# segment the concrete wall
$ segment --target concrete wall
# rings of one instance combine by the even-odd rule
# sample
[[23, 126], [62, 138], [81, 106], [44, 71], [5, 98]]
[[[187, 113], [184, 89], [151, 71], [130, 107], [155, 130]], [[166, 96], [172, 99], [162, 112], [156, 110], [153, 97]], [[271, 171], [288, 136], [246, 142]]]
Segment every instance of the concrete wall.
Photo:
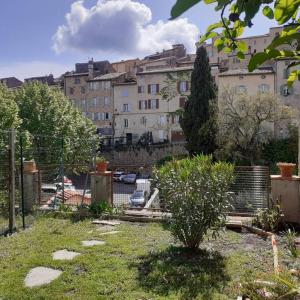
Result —
[[146, 165], [153, 165], [159, 160], [169, 155], [173, 155], [175, 156], [188, 154], [185, 148], [185, 144], [182, 143], [180, 144], [157, 145], [149, 146], [146, 150], [145, 148], [135, 149], [129, 149], [125, 151], [114, 151], [107, 153], [103, 153], [103, 155], [110, 163], [110, 167], [116, 166], [129, 165], [137, 165], [141, 166]]

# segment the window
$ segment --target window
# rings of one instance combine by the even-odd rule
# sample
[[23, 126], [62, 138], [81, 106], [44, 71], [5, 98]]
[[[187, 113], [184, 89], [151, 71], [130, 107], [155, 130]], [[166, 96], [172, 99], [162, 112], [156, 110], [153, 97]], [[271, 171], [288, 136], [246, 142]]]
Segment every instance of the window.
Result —
[[86, 101], [84, 98], [82, 101], [81, 99], [81, 104], [82, 108], [86, 108]]
[[147, 100], [140, 100], [139, 103], [139, 110], [143, 110], [147, 109]]
[[270, 86], [267, 84], [260, 84], [258, 89], [260, 93], [266, 93], [270, 91]]
[[93, 99], [93, 103], [92, 106], [95, 107], [99, 106], [99, 98], [98, 97], [94, 97]]
[[180, 108], [184, 108], [185, 106], [186, 99], [182, 97], [179, 99], [179, 106]]
[[256, 45], [256, 40], [254, 40], [254, 45]]
[[280, 91], [281, 95], [286, 96], [291, 95], [293, 91], [293, 89], [291, 86], [290, 89], [287, 85], [283, 85], [280, 87]]
[[138, 93], [144, 93], [145, 91], [145, 87], [143, 86], [138, 86]]
[[123, 104], [123, 112], [129, 112], [129, 104]]
[[242, 94], [247, 93], [247, 89], [246, 86], [242, 85], [238, 86], [237, 85], [236, 89], [235, 89], [237, 94]]
[[84, 94], [85, 94], [86, 90], [85, 87], [81, 87], [81, 93]]
[[121, 91], [121, 96], [124, 97], [128, 97], [129, 96], [129, 92], [128, 89], [125, 89]]
[[283, 70], [283, 79], [288, 79], [288, 78], [290, 74], [290, 70], [291, 69], [287, 68]]
[[110, 102], [109, 97], [104, 97], [104, 104], [105, 106], [109, 105]]
[[103, 81], [102, 84], [103, 89], [105, 90], [109, 90], [111, 86], [111, 82], [109, 81]]
[[91, 82], [89, 82], [89, 90], [92, 91], [98, 90], [100, 85], [99, 82], [95, 81]]
[[73, 95], [74, 93], [74, 89], [75, 88], [71, 87], [69, 89], [69, 94]]
[[74, 83], [76, 84], [80, 84], [80, 78], [76, 78], [75, 76]]
[[147, 120], [145, 116], [143, 116], [140, 120], [140, 122], [141, 124], [146, 126]]
[[166, 123], [166, 119], [164, 115], [160, 115], [160, 121], [159, 119], [160, 125], [165, 125]]
[[159, 84], [150, 84], [152, 85], [148, 85], [148, 94], [155, 94], [159, 93]]
[[103, 114], [105, 115], [104, 116], [105, 120], [110, 120], [111, 118], [111, 114], [107, 112]]
[[179, 115], [172, 115], [172, 124], [179, 124]]
[[128, 128], [128, 119], [124, 119], [124, 127], [127, 128]]
[[179, 92], [184, 92], [188, 91], [188, 81], [183, 81], [179, 82]]
[[159, 109], [159, 99], [152, 99], [150, 100], [149, 98], [148, 103], [148, 109]]

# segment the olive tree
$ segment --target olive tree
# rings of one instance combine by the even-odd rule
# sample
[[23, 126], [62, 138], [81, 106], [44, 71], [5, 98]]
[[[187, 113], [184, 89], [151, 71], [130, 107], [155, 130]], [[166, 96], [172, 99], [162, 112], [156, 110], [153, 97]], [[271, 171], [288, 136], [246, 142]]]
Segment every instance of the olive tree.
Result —
[[216, 154], [219, 159], [229, 159], [235, 161], [246, 161], [254, 164], [255, 160], [259, 158], [262, 148], [273, 136], [273, 127], [274, 123], [283, 120], [289, 120], [293, 117], [294, 111], [289, 107], [283, 105], [278, 97], [271, 93], [259, 93], [255, 95], [249, 95], [245, 93], [237, 94], [233, 88], [227, 87], [221, 94], [219, 99], [218, 134], [218, 140], [219, 148]]
[[198, 248], [205, 236], [209, 233], [215, 237], [219, 229], [225, 224], [226, 214], [230, 206], [231, 199], [229, 191], [230, 186], [234, 178], [233, 173], [234, 169], [233, 165], [222, 162], [213, 163], [212, 156], [201, 155], [179, 160], [174, 160], [155, 170], [154, 175], [155, 181], [160, 193], [160, 198], [162, 197], [171, 214], [170, 223], [170, 229], [175, 238], [181, 242], [187, 247], [193, 249]]

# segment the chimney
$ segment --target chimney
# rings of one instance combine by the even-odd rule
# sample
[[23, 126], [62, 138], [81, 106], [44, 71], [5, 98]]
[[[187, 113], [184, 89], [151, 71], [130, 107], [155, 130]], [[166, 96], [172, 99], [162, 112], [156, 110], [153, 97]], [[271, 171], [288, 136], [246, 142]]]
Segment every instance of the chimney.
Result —
[[88, 77], [89, 79], [93, 79], [94, 77], [94, 72], [93, 57], [90, 61], [89, 59], [88, 66]]

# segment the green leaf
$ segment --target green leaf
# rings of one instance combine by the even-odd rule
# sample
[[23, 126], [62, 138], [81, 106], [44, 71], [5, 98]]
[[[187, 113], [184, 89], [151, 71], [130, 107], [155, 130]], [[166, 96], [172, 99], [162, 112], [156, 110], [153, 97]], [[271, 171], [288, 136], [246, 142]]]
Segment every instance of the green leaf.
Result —
[[275, 5], [275, 18], [278, 22], [280, 25], [285, 23], [291, 19], [295, 14], [298, 10], [300, 4], [300, 0], [276, 0]]
[[269, 55], [268, 54], [264, 52], [259, 52], [261, 53], [257, 53], [253, 56], [251, 58], [248, 65], [248, 69], [251, 73], [253, 71], [259, 66], [269, 59]]
[[270, 45], [266, 48], [269, 49], [273, 49], [277, 47], [282, 45], [287, 44], [295, 40], [296, 40], [300, 41], [300, 33], [296, 32], [294, 33], [293, 31], [292, 33], [288, 32], [282, 32], [281, 36], [274, 38]]
[[200, 2], [202, 0], [177, 0], [176, 4], [173, 7], [171, 11], [171, 19], [174, 19], [178, 17], [184, 13], [186, 11], [196, 4]]
[[238, 58], [243, 59], [245, 59], [245, 54], [244, 53], [239, 51], [237, 54]]
[[291, 87], [296, 80], [297, 78], [298, 80], [298, 74], [299, 76], [300, 72], [299, 70], [296, 70], [291, 72], [287, 81], [287, 82], [288, 87]]
[[220, 20], [220, 22], [212, 24], [207, 28], [206, 32], [209, 32], [215, 29], [219, 28], [223, 26], [223, 24]]
[[237, 44], [237, 48], [240, 50], [238, 51], [245, 52], [248, 50], [247, 43], [242, 41], [238, 41]]
[[212, 38], [218, 35], [216, 32], [209, 32], [205, 33], [200, 39], [199, 42], [200, 44], [207, 40], [208, 39]]
[[268, 6], [265, 6], [263, 9], [263, 14], [270, 19], [273, 19], [274, 17], [274, 13], [272, 9]]
[[210, 4], [218, 1], [216, 0], [205, 0], [203, 1], [207, 4]]
[[244, 3], [245, 19], [243, 19], [247, 22], [251, 20], [256, 15], [259, 10], [261, 4], [261, 0], [252, 0], [250, 1], [245, 1]]
[[214, 47], [215, 47], [217, 48], [219, 52], [225, 47], [224, 39], [220, 38], [216, 39], [214, 43]]

